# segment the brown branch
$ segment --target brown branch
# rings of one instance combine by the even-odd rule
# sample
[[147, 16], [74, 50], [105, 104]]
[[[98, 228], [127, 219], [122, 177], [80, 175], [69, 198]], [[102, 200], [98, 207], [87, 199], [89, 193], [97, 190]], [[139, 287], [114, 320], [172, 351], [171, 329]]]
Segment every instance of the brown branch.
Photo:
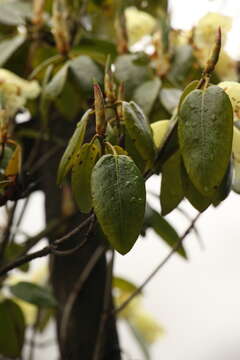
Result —
[[92, 220], [94, 216], [93, 214], [86, 219], [82, 222], [76, 227], [68, 233], [62, 237], [56, 240], [51, 244], [47, 246], [46, 246], [40, 250], [20, 257], [8, 264], [0, 268], [0, 277], [4, 275], [11, 270], [12, 270], [20, 266], [37, 258], [39, 258], [48, 255], [56, 250], [56, 246], [58, 246], [65, 242], [67, 240], [72, 236], [79, 232], [80, 230], [89, 224]]
[[109, 310], [111, 303], [112, 281], [113, 270], [114, 260], [114, 251], [112, 248], [111, 257], [111, 258], [108, 265], [107, 271], [107, 275], [105, 287], [103, 305], [103, 309], [100, 321], [98, 332], [93, 359], [94, 360], [101, 360], [102, 350], [104, 342], [105, 329], [108, 316]]
[[142, 284], [142, 285], [137, 288], [120, 306], [112, 311], [110, 315], [114, 315], [122, 311], [136, 296], [140, 294], [145, 287], [151, 280], [164, 266], [172, 256], [179, 248], [182, 244], [183, 241], [190, 232], [194, 227], [195, 224], [199, 217], [200, 217], [201, 213], [198, 213], [198, 214], [192, 221], [190, 225], [183, 234], [167, 256], [165, 257], [161, 263], [157, 265], [157, 266], [148, 276]]

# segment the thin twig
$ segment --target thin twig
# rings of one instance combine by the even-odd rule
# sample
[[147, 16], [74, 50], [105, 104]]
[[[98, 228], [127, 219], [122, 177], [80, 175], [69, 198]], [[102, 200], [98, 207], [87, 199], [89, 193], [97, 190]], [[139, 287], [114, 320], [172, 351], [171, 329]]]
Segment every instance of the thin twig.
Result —
[[37, 258], [43, 257], [50, 254], [50, 253], [54, 253], [55, 247], [56, 245], [60, 245], [70, 238], [72, 236], [77, 233], [83, 228], [91, 222], [94, 215], [91, 215], [81, 223], [75, 228], [71, 231], [62, 237], [56, 240], [50, 245], [46, 246], [40, 250], [20, 257], [8, 264], [0, 268], [0, 276], [4, 275], [11, 270], [12, 270], [20, 266]]
[[61, 343], [64, 345], [66, 341], [67, 333], [71, 312], [77, 298], [82, 288], [89, 276], [95, 266], [99, 260], [106, 250], [106, 247], [103, 245], [98, 246], [95, 251], [90, 258], [86, 266], [83, 271], [80, 275], [79, 278], [75, 284], [67, 300], [66, 304], [64, 308], [61, 326], [60, 335]]
[[17, 200], [13, 205], [8, 216], [8, 222], [2, 236], [0, 246], [0, 260], [2, 260], [4, 256], [4, 253], [10, 239], [11, 230], [15, 213], [17, 205]]
[[190, 225], [183, 234], [175, 245], [170, 252], [164, 259], [161, 263], [157, 265], [157, 266], [148, 276], [142, 284], [142, 285], [137, 288], [118, 308], [114, 309], [113, 310], [110, 315], [114, 315], [122, 311], [139, 293], [141, 293], [144, 288], [159, 271], [159, 270], [163, 268], [164, 266], [172, 256], [179, 248], [186, 237], [194, 227], [195, 224], [199, 217], [200, 217], [201, 213], [197, 213], [199, 214], [193, 219], [191, 224]]
[[103, 305], [103, 309], [100, 321], [100, 324], [97, 337], [96, 342], [93, 360], [101, 360], [102, 350], [104, 344], [106, 323], [108, 317], [109, 309], [111, 302], [112, 280], [113, 271], [114, 259], [114, 250], [112, 250], [111, 254], [111, 258], [108, 265], [107, 272], [106, 282], [105, 287]]

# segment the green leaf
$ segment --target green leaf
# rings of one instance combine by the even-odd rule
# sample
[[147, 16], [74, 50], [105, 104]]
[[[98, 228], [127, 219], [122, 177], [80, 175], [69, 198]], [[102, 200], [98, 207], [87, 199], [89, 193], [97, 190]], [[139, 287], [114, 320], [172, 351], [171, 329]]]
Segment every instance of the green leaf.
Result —
[[122, 55], [117, 58], [115, 64], [115, 75], [118, 81], [125, 83], [125, 94], [127, 100], [132, 98], [135, 89], [143, 83], [148, 80], [152, 80], [152, 71], [149, 66], [144, 65], [134, 62], [137, 58], [136, 55], [131, 54], [125, 54], [127, 55]]
[[57, 177], [57, 184], [61, 184], [64, 178], [67, 174], [73, 164], [72, 162], [75, 154], [79, 151], [82, 144], [83, 143], [87, 125], [91, 110], [87, 110], [89, 111], [86, 111], [82, 118], [78, 123], [74, 132], [73, 136], [72, 136], [62, 157], [59, 165]]
[[128, 154], [133, 160], [138, 167], [142, 173], [146, 170], [146, 160], [144, 160], [136, 148], [136, 144], [133, 142], [128, 133], [126, 129], [125, 134], [125, 148]]
[[0, 43], [0, 67], [2, 67], [5, 63], [18, 48], [23, 44], [25, 40], [25, 36], [21, 35], [17, 35], [9, 39], [3, 40]]
[[126, 128], [129, 136], [135, 145], [137, 150], [144, 160], [152, 162], [154, 161], [155, 153], [155, 148], [153, 140], [152, 131], [150, 126], [144, 114], [138, 105], [131, 101], [131, 103], [123, 102], [123, 117]]
[[9, 299], [0, 302], [0, 354], [7, 357], [12, 358], [16, 358], [21, 356], [22, 349], [24, 342], [25, 326], [25, 322], [23, 314], [20, 308], [16, 303]]
[[57, 302], [48, 288], [34, 284], [34, 283], [27, 282], [21, 281], [23, 282], [19, 282], [15, 285], [9, 287], [10, 290], [13, 295], [20, 299], [25, 301], [29, 303], [43, 308], [48, 307], [52, 308], [57, 306]]
[[116, 288], [125, 293], [132, 293], [138, 289], [138, 286], [134, 284], [130, 281], [126, 279], [121, 277], [115, 277], [117, 276], [113, 277], [113, 288]]
[[95, 213], [102, 229], [112, 247], [122, 254], [126, 254], [132, 247], [136, 241], [141, 230], [144, 216], [146, 192], [144, 180], [139, 170], [135, 164], [128, 156], [122, 155], [103, 155], [93, 169], [91, 183], [92, 189], [93, 205]]
[[[25, 247], [23, 245], [12, 242], [7, 246], [5, 253], [5, 259], [4, 259], [8, 264], [11, 260], [15, 260], [18, 256], [20, 256], [24, 253]], [[23, 272], [27, 272], [29, 269], [29, 263], [26, 263], [17, 268]]]
[[211, 196], [219, 186], [226, 172], [231, 155], [233, 132], [233, 113], [231, 103], [224, 90], [217, 86], [211, 86], [205, 90], [193, 90], [187, 97], [180, 108], [178, 129], [180, 148], [187, 172], [196, 189], [206, 196]]
[[95, 164], [100, 156], [100, 150], [96, 143], [87, 143], [81, 146], [80, 151], [76, 154], [72, 170], [72, 176], [71, 181], [74, 197], [77, 203], [80, 210], [84, 213], [89, 213], [92, 207], [91, 186], [91, 176], [92, 170]]
[[211, 204], [213, 199], [205, 196], [197, 190], [189, 178], [183, 163], [182, 162], [181, 171], [181, 178], [185, 196], [195, 209], [196, 209], [201, 212], [205, 211], [210, 205]]
[[157, 77], [152, 80], [147, 81], [142, 84], [138, 86], [133, 95], [133, 99], [141, 108], [146, 116], [149, 116], [150, 113], [156, 100], [160, 90], [161, 84], [161, 80]]
[[[151, 208], [149, 204], [147, 204], [145, 212], [145, 217], [144, 222], [146, 227], [152, 227], [153, 229], [161, 238], [163, 240], [172, 248], [177, 244], [180, 238], [175, 229], [157, 212], [153, 209]], [[187, 255], [182, 244], [180, 246], [177, 252], [180, 255], [186, 259]]]
[[185, 89], [184, 89], [179, 101], [178, 109], [180, 109], [181, 106], [186, 97], [194, 90], [197, 88], [199, 81], [197, 80], [195, 80], [193, 81], [186, 86]]
[[101, 83], [103, 79], [103, 77], [102, 73], [99, 68], [96, 64], [90, 57], [86, 56], [78, 56], [69, 62], [69, 75], [71, 80], [73, 80], [76, 85], [82, 92], [88, 96], [92, 94], [93, 82], [94, 78], [97, 82]]
[[232, 183], [233, 177], [233, 165], [231, 161], [230, 161], [225, 175], [218, 189], [217, 190], [213, 200], [213, 204], [214, 206], [218, 206], [221, 202], [227, 198], [231, 190]]
[[161, 211], [162, 215], [166, 215], [176, 208], [181, 201], [182, 201], [184, 197], [184, 193], [181, 176], [181, 156], [179, 151], [174, 154], [163, 164], [162, 169], [161, 190], [160, 195]]
[[69, 63], [66, 63], [53, 77], [49, 83], [45, 86], [44, 90], [44, 94], [43, 94], [46, 99], [50, 99], [53, 100], [57, 98], [61, 93], [67, 80], [69, 65]]

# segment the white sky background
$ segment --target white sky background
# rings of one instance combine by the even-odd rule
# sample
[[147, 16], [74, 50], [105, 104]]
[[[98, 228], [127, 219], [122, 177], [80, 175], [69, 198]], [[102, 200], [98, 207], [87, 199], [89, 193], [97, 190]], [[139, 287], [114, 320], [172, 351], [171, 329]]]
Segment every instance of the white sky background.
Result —
[[[146, 307], [165, 329], [166, 333], [152, 348], [152, 360], [240, 360], [240, 210], [240, 197], [232, 193], [226, 201], [216, 209], [210, 208], [202, 216], [198, 223], [198, 227], [205, 246], [204, 252], [200, 247], [198, 242], [194, 236], [189, 236], [186, 241], [190, 261], [186, 262], [175, 254], [165, 267], [153, 280], [145, 290], [144, 303]], [[217, 11], [232, 16], [234, 21], [228, 44], [228, 51], [235, 57], [240, 57], [240, 0], [217, 1], [197, 0], [171, 0], [171, 4], [173, 27], [189, 29], [205, 14], [209, 11]], [[116, 273], [140, 284], [154, 267], [165, 257], [169, 250], [165, 244], [150, 230], [147, 239], [139, 240], [132, 251], [126, 256], [118, 256], [115, 267]], [[38, 192], [32, 200], [32, 205], [24, 219], [24, 229], [32, 234], [40, 231], [44, 225], [43, 214], [39, 213], [39, 208], [43, 203], [42, 195]], [[131, 338], [126, 329], [121, 327], [122, 343], [123, 347], [130, 355], [130, 360], [142, 360], [143, 356]], [[181, 234], [187, 226], [186, 220], [178, 212], [174, 212], [167, 217]], [[37, 352], [36, 360], [47, 358], [55, 359], [56, 353], [52, 346], [45, 352]], [[156, 178], [151, 178], [147, 186], [155, 192], [159, 192], [159, 184]], [[183, 206], [192, 216], [196, 213], [190, 205], [184, 202]], [[47, 338], [53, 337], [53, 332], [49, 331]], [[158, 203], [154, 202], [154, 206], [158, 207]]]

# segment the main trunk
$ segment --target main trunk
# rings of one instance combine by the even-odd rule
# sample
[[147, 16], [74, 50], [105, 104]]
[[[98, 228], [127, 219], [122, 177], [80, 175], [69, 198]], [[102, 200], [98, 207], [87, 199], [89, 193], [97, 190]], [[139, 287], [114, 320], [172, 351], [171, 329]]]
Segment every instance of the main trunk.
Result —
[[[77, 298], [71, 312], [68, 325], [66, 341], [63, 345], [59, 337], [63, 312], [69, 295], [73, 290], [75, 283], [79, 279], [94, 251], [99, 243], [94, 231], [90, 235], [86, 244], [76, 252], [67, 256], [53, 256], [51, 260], [51, 280], [54, 292], [59, 304], [57, 316], [57, 329], [59, 342], [59, 346], [62, 360], [92, 360], [99, 328], [101, 315], [103, 310], [103, 302], [107, 268], [105, 254], [101, 257], [91, 272]], [[62, 150], [47, 162], [43, 170], [43, 179], [42, 188], [45, 194], [46, 222], [62, 217], [62, 192], [56, 187], [56, 172]], [[115, 318], [110, 316], [106, 323], [102, 349], [101, 360], [121, 360], [116, 327]], [[72, 246], [80, 241], [84, 236], [85, 229], [67, 241], [67, 247]], [[64, 230], [64, 233], [72, 229], [82, 220], [83, 216], [77, 215]], [[65, 129], [60, 130], [64, 137], [68, 139], [72, 130], [67, 124]], [[50, 145], [46, 145], [44, 152], [49, 150]], [[57, 237], [54, 236], [50, 241]]]

